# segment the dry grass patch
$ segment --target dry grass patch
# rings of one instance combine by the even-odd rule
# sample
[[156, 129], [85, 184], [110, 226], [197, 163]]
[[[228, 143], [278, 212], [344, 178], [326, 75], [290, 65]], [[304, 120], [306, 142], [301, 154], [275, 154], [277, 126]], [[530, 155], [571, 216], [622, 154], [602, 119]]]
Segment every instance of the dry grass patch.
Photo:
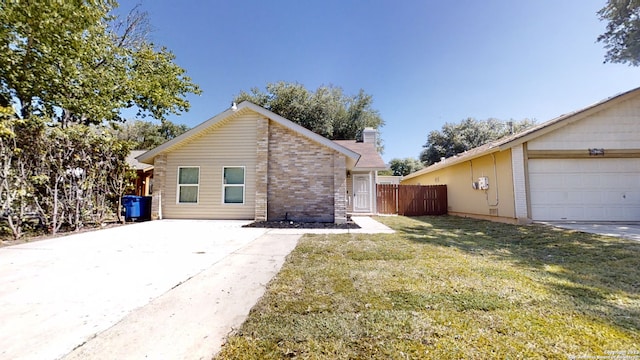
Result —
[[229, 339], [218, 358], [274, 359], [287, 358], [312, 359], [404, 359], [567, 358], [571, 356], [605, 356], [613, 351], [640, 357], [640, 243], [631, 241], [540, 226], [518, 226], [445, 216], [420, 218], [388, 217], [378, 219], [397, 230], [397, 234], [361, 235], [307, 235], [302, 239], [247, 320]]

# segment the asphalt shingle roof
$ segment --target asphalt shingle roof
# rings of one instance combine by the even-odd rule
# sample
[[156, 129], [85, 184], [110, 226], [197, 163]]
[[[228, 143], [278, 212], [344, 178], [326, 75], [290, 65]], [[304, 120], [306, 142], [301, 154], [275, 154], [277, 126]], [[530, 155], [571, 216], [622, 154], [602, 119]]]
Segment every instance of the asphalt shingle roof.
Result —
[[387, 168], [387, 167], [377, 150], [374, 143], [357, 142], [354, 140], [334, 140], [335, 143], [361, 155], [360, 158], [356, 164], [355, 168], [365, 168], [369, 169], [378, 168], [382, 170]]

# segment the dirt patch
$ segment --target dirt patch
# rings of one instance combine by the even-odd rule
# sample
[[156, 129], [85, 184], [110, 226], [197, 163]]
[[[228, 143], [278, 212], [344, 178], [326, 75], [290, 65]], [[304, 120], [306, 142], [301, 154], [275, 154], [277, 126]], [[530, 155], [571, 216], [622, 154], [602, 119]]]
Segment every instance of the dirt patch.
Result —
[[285, 221], [261, 221], [255, 222], [242, 226], [244, 227], [263, 228], [292, 228], [315, 229], [359, 229], [360, 227], [355, 222], [351, 221], [341, 224], [332, 223], [314, 222], [307, 222]]

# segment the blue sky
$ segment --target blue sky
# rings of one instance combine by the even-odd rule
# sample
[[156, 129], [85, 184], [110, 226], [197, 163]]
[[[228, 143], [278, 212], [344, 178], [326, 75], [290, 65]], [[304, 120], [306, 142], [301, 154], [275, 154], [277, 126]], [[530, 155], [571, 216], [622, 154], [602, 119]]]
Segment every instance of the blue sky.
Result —
[[468, 117], [483, 119], [492, 117], [504, 120], [530, 118], [543, 122], [640, 85], [640, 68], [617, 64], [603, 64], [605, 49], [595, 38], [604, 31], [605, 23], [598, 20], [596, 12], [605, 4], [605, 0], [493, 0], [424, 1], [359, 0], [287, 1], [129, 0], [120, 2], [121, 10], [128, 10], [138, 3], [149, 13], [154, 44], [168, 47], [177, 57], [176, 61], [203, 90], [203, 95], [190, 97], [191, 111], [169, 120], [193, 126], [225, 110], [235, 95], [253, 87], [264, 88], [267, 83], [280, 81], [301, 83], [310, 90], [329, 84], [342, 87], [347, 94], [355, 94], [361, 89], [374, 97], [374, 106], [387, 124], [380, 129], [385, 148], [383, 158], [387, 161], [393, 158], [418, 157], [430, 131], [440, 129], [445, 122], [457, 122]]

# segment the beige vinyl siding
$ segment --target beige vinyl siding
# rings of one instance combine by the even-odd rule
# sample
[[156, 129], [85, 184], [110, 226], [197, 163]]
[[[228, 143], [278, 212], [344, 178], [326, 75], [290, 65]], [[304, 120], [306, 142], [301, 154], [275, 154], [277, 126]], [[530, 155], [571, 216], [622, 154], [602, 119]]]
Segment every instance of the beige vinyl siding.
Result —
[[602, 148], [607, 150], [620, 149], [639, 149], [638, 140], [640, 136], [640, 123], [637, 119], [640, 115], [640, 97], [635, 97], [612, 107], [596, 113], [587, 118], [577, 121], [557, 130], [528, 142], [528, 151], [543, 150], [586, 150], [590, 148]]
[[[256, 139], [257, 135], [256, 126], [260, 115], [254, 114], [246, 114], [234, 119], [230, 119], [210, 130], [201, 136], [176, 149], [172, 149], [167, 155], [167, 167], [166, 184], [163, 194], [163, 218], [214, 219], [253, 219], [255, 214], [256, 173], [255, 173], [257, 157], [256, 150]], [[176, 199], [177, 193], [177, 168], [186, 166], [200, 166], [200, 183], [198, 204], [178, 204]], [[225, 166], [240, 166], [245, 167], [245, 204], [223, 204], [223, 170]]]

